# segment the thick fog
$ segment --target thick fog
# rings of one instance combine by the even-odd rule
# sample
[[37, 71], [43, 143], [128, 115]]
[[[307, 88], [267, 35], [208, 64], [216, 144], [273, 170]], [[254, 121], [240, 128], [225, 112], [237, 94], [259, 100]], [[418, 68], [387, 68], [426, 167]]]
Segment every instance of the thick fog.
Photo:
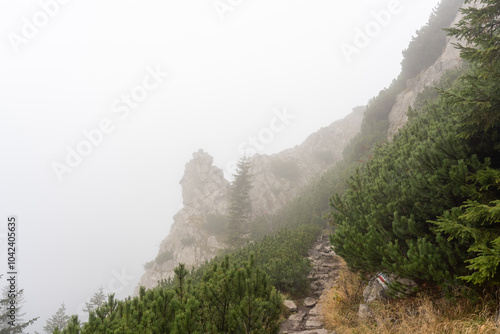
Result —
[[[101, 1], [57, 0], [24, 1], [6, 0], [0, 2], [0, 151], [1, 155], [0, 192], [0, 273], [7, 273], [7, 215], [18, 215], [18, 283], [25, 291], [25, 318], [41, 317], [31, 329], [41, 331], [46, 321], [64, 301], [68, 314], [81, 313], [81, 305], [101, 287], [121, 298], [131, 294], [144, 270], [142, 265], [156, 256], [160, 242], [168, 234], [173, 216], [182, 205], [179, 181], [193, 152], [201, 148], [214, 156], [214, 163], [229, 175], [232, 164], [245, 150], [268, 154], [299, 144], [311, 133], [350, 113], [353, 107], [365, 104], [396, 77], [400, 69], [401, 55], [415, 31], [425, 24], [437, 0], [386, 0], [382, 1], [214, 0], [198, 1], [116, 0]], [[258, 133], [269, 125], [276, 113], [281, 114], [282, 127], [264, 140], [259, 140]], [[0, 285], [7, 285], [5, 274]]]

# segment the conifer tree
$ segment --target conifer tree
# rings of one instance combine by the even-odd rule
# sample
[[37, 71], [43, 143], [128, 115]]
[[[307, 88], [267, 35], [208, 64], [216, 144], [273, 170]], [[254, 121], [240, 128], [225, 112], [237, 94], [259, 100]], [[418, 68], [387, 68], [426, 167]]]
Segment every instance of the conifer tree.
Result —
[[46, 331], [46, 333], [52, 334], [56, 329], [60, 331], [61, 331], [65, 328], [68, 323], [71, 317], [66, 314], [66, 308], [64, 303], [62, 303], [62, 304], [58, 310], [51, 318], [46, 321], [46, 325], [42, 328]]
[[446, 92], [451, 102], [466, 108], [461, 108], [460, 118], [468, 126], [463, 134], [470, 138], [489, 130], [497, 130], [500, 122], [500, 15], [500, 2], [496, 0], [465, 0], [466, 4], [476, 5], [462, 9], [464, 17], [457, 26], [447, 30], [451, 36], [456, 36], [460, 41], [456, 45], [460, 51], [461, 57], [471, 65], [471, 71], [461, 78], [462, 84], [457, 90]]
[[245, 240], [244, 235], [249, 232], [249, 224], [252, 217], [252, 204], [249, 192], [252, 187], [250, 170], [251, 166], [249, 159], [246, 157], [242, 157], [237, 164], [237, 169], [234, 175], [234, 180], [230, 186], [229, 195], [228, 222], [227, 241], [230, 246], [236, 248], [241, 246]]
[[[6, 285], [2, 291], [2, 295], [0, 299], [0, 334], [10, 334], [23, 333], [24, 329], [33, 324], [38, 318], [35, 318], [28, 321], [23, 320], [23, 316], [26, 314], [22, 312], [22, 308], [25, 302], [24, 297], [24, 290], [17, 290], [15, 294], [16, 308], [15, 315], [14, 319], [10, 317], [11, 313], [8, 308], [12, 299], [9, 296], [9, 289]], [[0, 279], [2, 276], [0, 274]]]
[[472, 189], [475, 194], [472, 199], [468, 200], [460, 207], [448, 211], [435, 222], [439, 232], [444, 232], [450, 236], [448, 240], [458, 239], [459, 242], [470, 245], [469, 251], [477, 255], [466, 261], [471, 272], [461, 278], [472, 283], [481, 285], [487, 283], [491, 285], [500, 285], [500, 170], [487, 168], [472, 175], [471, 179], [476, 181]]
[[107, 301], [107, 298], [104, 292], [102, 287], [100, 287], [98, 291], [91, 297], [90, 302], [86, 303], [86, 307], [83, 311], [88, 313], [93, 310], [102, 305]]
[[475, 150], [474, 152], [483, 163], [479, 168], [475, 168], [468, 179], [469, 198], [460, 206], [447, 211], [434, 222], [438, 227], [438, 231], [447, 234], [449, 240], [468, 247], [469, 255], [466, 260], [468, 272], [460, 278], [478, 285], [486, 287], [500, 284], [500, 139], [500, 128], [500, 2], [491, 0], [474, 1], [466, 0], [467, 4], [480, 3], [475, 6], [463, 9], [464, 19], [455, 27], [447, 32], [463, 41], [456, 44], [463, 58], [470, 64], [470, 71], [461, 78], [460, 85], [454, 89], [445, 93], [456, 111], [456, 116], [462, 123], [460, 135], [469, 139]]

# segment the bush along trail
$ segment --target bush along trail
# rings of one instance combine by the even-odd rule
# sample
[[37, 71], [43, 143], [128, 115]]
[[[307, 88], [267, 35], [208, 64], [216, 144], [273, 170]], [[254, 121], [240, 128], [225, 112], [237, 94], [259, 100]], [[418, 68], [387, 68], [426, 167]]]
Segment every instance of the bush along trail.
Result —
[[296, 301], [287, 300], [283, 303], [290, 310], [291, 314], [281, 325], [280, 333], [287, 334], [336, 334], [324, 328], [321, 313], [321, 300], [323, 296], [333, 284], [338, 274], [338, 270], [340, 266], [340, 259], [331, 249], [330, 243], [327, 235], [322, 235], [316, 241], [313, 246], [309, 251], [309, 259], [312, 265], [312, 269], [309, 278], [311, 279], [309, 295], [302, 300]]

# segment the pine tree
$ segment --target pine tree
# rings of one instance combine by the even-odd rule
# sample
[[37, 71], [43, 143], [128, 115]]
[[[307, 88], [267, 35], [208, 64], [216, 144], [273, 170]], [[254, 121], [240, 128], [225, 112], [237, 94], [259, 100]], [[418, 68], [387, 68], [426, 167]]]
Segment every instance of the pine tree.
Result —
[[79, 322], [78, 316], [72, 316], [68, 322], [67, 327], [62, 330], [62, 334], [81, 334], [82, 332], [80, 325], [80, 320]]
[[468, 200], [460, 207], [445, 212], [435, 223], [438, 227], [437, 231], [447, 233], [449, 241], [456, 239], [459, 243], [469, 245], [469, 252], [476, 255], [467, 259], [469, 274], [459, 278], [480, 285], [500, 285], [500, 199], [500, 170], [495, 170], [488, 167], [472, 175], [470, 178], [476, 182], [470, 188], [474, 194], [472, 199]]
[[462, 9], [464, 17], [455, 28], [445, 29], [452, 35], [463, 41], [456, 44], [462, 58], [469, 62], [471, 69], [470, 73], [462, 77], [462, 85], [455, 91], [446, 92], [451, 101], [462, 106], [460, 116], [463, 122], [468, 126], [463, 133], [467, 138], [472, 138], [476, 135], [480, 135], [489, 130], [498, 131], [500, 119], [500, 18], [498, 14], [500, 10], [500, 2], [496, 0], [468, 0], [464, 2], [468, 4], [480, 3], [475, 6]]
[[[456, 116], [462, 124], [460, 135], [469, 139], [475, 149], [475, 153], [483, 163], [469, 178], [468, 188], [470, 192], [469, 198], [460, 206], [446, 212], [434, 223], [439, 227], [438, 231], [448, 235], [449, 239], [468, 247], [469, 255], [466, 261], [469, 272], [460, 278], [484, 287], [500, 284], [500, 141], [499, 135], [500, 129], [500, 1], [482, 0], [475, 6], [463, 9], [464, 19], [454, 28], [448, 29], [448, 33], [464, 41], [457, 44], [463, 58], [470, 64], [470, 71], [461, 78], [460, 85], [455, 89], [444, 93], [456, 111]], [[467, 0], [466, 3], [479, 2]]]
[[46, 325], [42, 328], [47, 332], [45, 333], [51, 334], [56, 330], [61, 331], [65, 328], [68, 323], [71, 317], [66, 314], [66, 308], [64, 303], [63, 302], [61, 306], [58, 310], [51, 318], [46, 321]]
[[245, 240], [245, 236], [249, 231], [249, 224], [252, 217], [252, 204], [249, 192], [252, 187], [251, 184], [251, 176], [250, 172], [251, 166], [249, 159], [244, 157], [239, 160], [235, 174], [233, 174], [234, 180], [230, 186], [229, 195], [228, 222], [227, 241], [230, 246], [236, 248], [242, 246]]
[[91, 297], [90, 302], [86, 303], [86, 307], [83, 312], [91, 313], [89, 312], [104, 304], [107, 300], [107, 298], [104, 292], [102, 287], [100, 287], [98, 291]]
[[[28, 321], [24, 321], [23, 317], [26, 313], [22, 313], [22, 308], [25, 302], [24, 297], [24, 290], [17, 290], [15, 294], [16, 310], [14, 319], [10, 317], [11, 313], [8, 308], [10, 304], [11, 299], [9, 296], [9, 289], [6, 285], [2, 292], [2, 296], [0, 299], [0, 334], [10, 334], [23, 333], [24, 329], [33, 324], [38, 318], [35, 318]], [[0, 279], [2, 276], [0, 274]]]

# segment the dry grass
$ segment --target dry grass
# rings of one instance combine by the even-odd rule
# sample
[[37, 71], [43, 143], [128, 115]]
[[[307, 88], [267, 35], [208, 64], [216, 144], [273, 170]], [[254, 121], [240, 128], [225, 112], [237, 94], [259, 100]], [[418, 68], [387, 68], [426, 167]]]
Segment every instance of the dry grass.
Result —
[[465, 298], [458, 299], [452, 302], [444, 298], [436, 298], [423, 294], [409, 299], [378, 302], [370, 304], [374, 317], [369, 321], [359, 321], [357, 314], [359, 305], [362, 301], [362, 291], [359, 287], [365, 284], [358, 276], [348, 271], [344, 266], [335, 285], [328, 293], [322, 303], [323, 316], [328, 327], [335, 330], [339, 334], [371, 333], [384, 334], [435, 334], [487, 334], [500, 333], [500, 329], [495, 324], [494, 310], [490, 305], [493, 303], [474, 304]]

